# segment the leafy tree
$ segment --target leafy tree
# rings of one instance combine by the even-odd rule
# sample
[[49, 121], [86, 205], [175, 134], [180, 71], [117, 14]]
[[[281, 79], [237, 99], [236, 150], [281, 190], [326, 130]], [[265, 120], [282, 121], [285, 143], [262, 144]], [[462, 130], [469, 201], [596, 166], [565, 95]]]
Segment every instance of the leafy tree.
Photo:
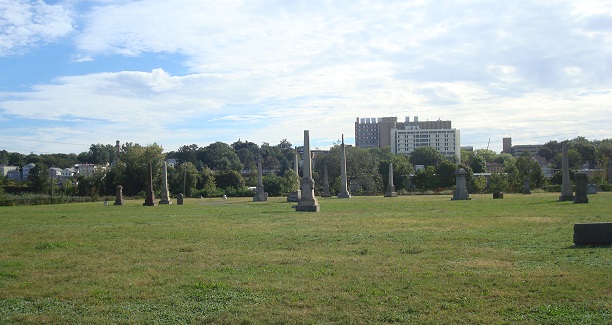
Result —
[[231, 188], [238, 189], [242, 189], [245, 185], [245, 180], [237, 171], [233, 170], [223, 170], [218, 172], [215, 176], [215, 182], [218, 188], [224, 189]]
[[164, 157], [163, 148], [155, 143], [151, 145], [143, 146], [128, 142], [122, 145], [121, 159], [112, 170], [118, 174], [114, 179], [112, 186], [106, 188], [114, 193], [114, 187], [117, 185], [122, 185], [124, 194], [130, 196], [134, 196], [146, 190], [148, 181], [148, 163], [152, 163], [153, 179], [155, 184], [154, 188], [160, 188], [161, 180], [161, 168]]
[[417, 171], [413, 179], [413, 185], [418, 189], [423, 190], [421, 191], [431, 190], [439, 188], [439, 183], [437, 177], [435, 177], [435, 166], [428, 166], [423, 169]]
[[487, 185], [487, 181], [485, 177], [483, 176], [477, 176], [472, 179], [473, 187], [476, 191], [476, 193], [478, 193], [482, 194]]
[[506, 174], [502, 173], [492, 173], [489, 181], [491, 190], [494, 192], [504, 192], [506, 191], [508, 186], [508, 182]]
[[389, 171], [389, 163], [393, 163], [393, 182], [396, 189], [401, 190], [406, 188], [410, 179], [410, 175], [414, 173], [414, 170], [407, 157], [403, 155], [395, 155], [391, 154], [388, 158], [388, 160], [380, 161], [378, 171], [382, 178], [383, 186], [389, 183], [388, 177]]
[[278, 176], [273, 173], [270, 173], [263, 177], [262, 182], [264, 186], [266, 192], [271, 196], [277, 197], [282, 195], [286, 193], [285, 190], [284, 181], [283, 177]]
[[456, 181], [456, 176], [455, 174], [457, 170], [458, 166], [449, 160], [444, 158], [438, 165], [436, 169], [436, 174], [438, 178], [438, 186], [442, 188], [449, 188], [455, 185]]
[[197, 158], [210, 168], [219, 171], [232, 170], [241, 173], [244, 167], [240, 160], [233, 148], [222, 142], [215, 142], [206, 147], [198, 149]]
[[494, 158], [498, 155], [495, 152], [495, 151], [487, 149], [478, 149], [474, 151], [474, 155], [483, 158], [485, 162], [490, 163], [488, 162], [493, 162]]
[[200, 174], [194, 164], [190, 162], [186, 162], [175, 166], [174, 168], [168, 167], [168, 175], [169, 189], [172, 193], [176, 195], [180, 193], [183, 193], [185, 197], [190, 197], [195, 190], [201, 182], [201, 178]]
[[427, 147], [420, 147], [416, 148], [410, 155], [409, 159], [410, 163], [414, 166], [418, 165], [431, 166], [437, 166], [438, 163], [444, 159], [444, 156], [434, 148], [429, 146]]
[[200, 174], [200, 180], [198, 184], [198, 189], [203, 190], [204, 195], [210, 197], [217, 195], [217, 187], [215, 179], [214, 174], [211, 169], [207, 168], [203, 168]]
[[300, 180], [296, 173], [293, 169], [289, 169], [285, 170], [283, 178], [284, 178], [284, 187], [285, 185], [284, 193], [289, 193], [295, 191], [299, 189], [300, 181]]
[[538, 155], [544, 158], [548, 161], [555, 157], [555, 153], [548, 147], [543, 147], [539, 149], [537, 153]]
[[485, 172], [486, 168], [486, 162], [484, 157], [478, 155], [474, 155], [469, 165], [475, 173], [481, 173]]
[[197, 154], [199, 148], [197, 144], [192, 144], [190, 145], [184, 145], [179, 148], [175, 153], [174, 155], [176, 159], [182, 163], [186, 163], [188, 162], [194, 165], [194, 166], [198, 163]]
[[28, 181], [30, 182], [31, 186], [35, 192], [41, 194], [45, 193], [49, 193], [51, 185], [51, 181], [49, 175], [48, 166], [42, 163], [37, 163], [30, 171], [28, 177]]
[[580, 165], [585, 164], [594, 165], [596, 158], [596, 148], [594, 144], [590, 141], [583, 137], [580, 136], [573, 139], [568, 142], [569, 147], [576, 151], [580, 154], [581, 158]]

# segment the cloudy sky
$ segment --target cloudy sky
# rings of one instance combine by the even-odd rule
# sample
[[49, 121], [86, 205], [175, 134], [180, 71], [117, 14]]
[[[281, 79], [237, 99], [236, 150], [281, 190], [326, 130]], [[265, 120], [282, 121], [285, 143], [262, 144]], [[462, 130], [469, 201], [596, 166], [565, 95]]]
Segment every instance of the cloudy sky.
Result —
[[165, 0], [32, 1], [0, 0], [0, 149], [29, 153], [80, 153], [93, 143], [114, 144], [115, 140], [144, 144], [159, 143], [168, 152], [188, 143], [204, 146], [216, 141], [231, 143], [238, 139], [275, 144], [286, 138], [295, 145], [303, 145], [303, 130], [310, 129], [312, 147], [328, 148], [344, 134], [348, 144], [353, 142], [356, 117], [419, 116], [420, 120], [451, 120], [453, 127], [461, 130], [461, 144], [484, 148], [501, 151], [502, 138], [511, 136], [514, 144], [534, 144], [583, 136], [592, 140], [612, 137], [612, 2], [608, 0], [554, 1], [480, 1], [458, 0], [449, 1], [269, 0], [225, 0], [221, 1]]

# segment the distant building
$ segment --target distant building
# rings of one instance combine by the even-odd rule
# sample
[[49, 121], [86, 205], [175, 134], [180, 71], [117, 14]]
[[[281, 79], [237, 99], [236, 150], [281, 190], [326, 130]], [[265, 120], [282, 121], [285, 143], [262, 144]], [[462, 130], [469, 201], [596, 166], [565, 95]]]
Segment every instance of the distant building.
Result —
[[381, 148], [391, 146], [394, 140], [391, 131], [394, 129], [403, 129], [407, 128], [414, 129], [451, 129], [451, 121], [444, 121], [440, 120], [432, 121], [419, 121], [417, 115], [411, 123], [409, 116], [402, 122], [398, 122], [397, 117], [365, 118], [356, 118], [355, 125], [355, 146], [362, 148]]
[[6, 177], [8, 173], [8, 172], [17, 170], [20, 168], [17, 166], [12, 166], [4, 165], [0, 165], [0, 175], [4, 177]]
[[512, 154], [512, 142], [511, 138], [507, 137], [509, 138], [503, 138], [503, 148], [502, 153], [505, 153]]
[[492, 163], [486, 163], [486, 171], [490, 173], [496, 173], [503, 172], [503, 164], [495, 162], [490, 162]]
[[522, 155], [526, 152], [529, 152], [531, 156], [533, 156], [537, 155], [538, 150], [542, 148], [543, 147], [542, 143], [537, 145], [518, 145], [512, 146], [511, 153], [513, 156], [518, 157]]
[[31, 170], [35, 167], [35, 164], [33, 163], [28, 163], [22, 167], [21, 180], [27, 180]]

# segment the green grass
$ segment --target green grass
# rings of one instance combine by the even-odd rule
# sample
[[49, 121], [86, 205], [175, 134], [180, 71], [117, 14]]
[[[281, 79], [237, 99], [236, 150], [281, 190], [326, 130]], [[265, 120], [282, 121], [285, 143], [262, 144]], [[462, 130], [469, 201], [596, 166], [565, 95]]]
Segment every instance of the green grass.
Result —
[[489, 195], [472, 195], [472, 201], [450, 201], [450, 196], [364, 197], [319, 199], [321, 213], [296, 213], [283, 197], [255, 203], [249, 198], [187, 200], [185, 206], [142, 207], [142, 201], [127, 201], [125, 206], [105, 206], [101, 203], [19, 207], [0, 207], [0, 323], [124, 323], [174, 324], [181, 323], [446, 323], [597, 324], [612, 323], [612, 247], [573, 248], [573, 223], [612, 221], [612, 193], [591, 194], [589, 204], [557, 203], [558, 194], [539, 193], [530, 195], [506, 195], [503, 200], [492, 200]]

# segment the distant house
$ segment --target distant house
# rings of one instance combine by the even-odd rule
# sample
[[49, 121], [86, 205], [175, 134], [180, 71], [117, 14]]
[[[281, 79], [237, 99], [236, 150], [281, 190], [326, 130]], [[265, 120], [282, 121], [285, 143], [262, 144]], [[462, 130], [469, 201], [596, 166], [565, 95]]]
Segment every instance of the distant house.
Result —
[[17, 169], [13, 170], [11, 170], [7, 172], [6, 178], [9, 180], [16, 181], [21, 181], [21, 171], [20, 171]]
[[167, 159], [165, 160], [167, 164], [168, 167], [176, 167], [174, 166], [178, 163], [177, 159], [171, 158], [172, 159]]
[[62, 178], [71, 178], [75, 176], [76, 172], [77, 171], [73, 168], [66, 168], [62, 170], [61, 174]]
[[18, 170], [18, 166], [12, 166], [4, 165], [0, 165], [0, 175], [4, 177], [6, 177], [8, 173], [8, 172], [16, 170]]
[[496, 173], [503, 172], [503, 164], [495, 162], [490, 162], [492, 163], [486, 163], [486, 171], [490, 173]]
[[36, 166], [34, 163], [28, 163], [22, 167], [22, 171], [21, 180], [27, 180], [31, 170]]
[[49, 177], [53, 179], [58, 179], [61, 177], [62, 173], [62, 169], [60, 168], [51, 167], [48, 169], [49, 175]]
[[74, 166], [74, 170], [75, 170], [77, 175], [79, 176], [83, 176], [87, 177], [89, 176], [93, 176], [95, 173], [96, 168], [94, 164], [77, 164]]

